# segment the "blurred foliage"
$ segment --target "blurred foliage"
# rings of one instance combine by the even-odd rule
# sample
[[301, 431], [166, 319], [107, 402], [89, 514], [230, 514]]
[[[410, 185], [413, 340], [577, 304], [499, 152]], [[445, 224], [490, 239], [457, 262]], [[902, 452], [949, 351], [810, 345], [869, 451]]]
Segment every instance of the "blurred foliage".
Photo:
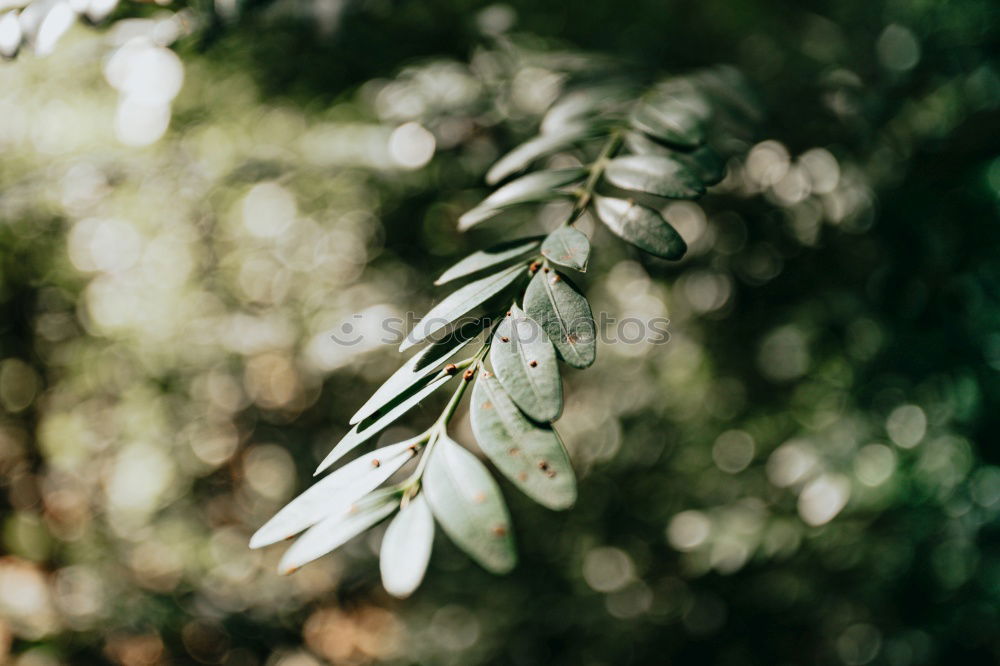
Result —
[[[1000, 82], [995, 2], [675, 2], [482, 5], [455, 0], [415, 3], [340, 0], [152, 7], [122, 4], [106, 32], [73, 26], [47, 59], [28, 54], [0, 66], [0, 463], [4, 503], [0, 568], [0, 653], [19, 666], [59, 664], [539, 664], [993, 664], [1000, 658], [1000, 454], [1000, 262]], [[753, 80], [771, 113], [760, 137], [703, 203], [675, 202], [663, 211], [692, 248], [680, 265], [639, 256], [597, 228], [586, 288], [597, 310], [621, 317], [670, 316], [669, 344], [603, 344], [593, 371], [567, 375], [567, 404], [560, 430], [582, 479], [577, 507], [560, 515], [540, 510], [507, 485], [522, 562], [509, 577], [487, 575], [439, 536], [427, 581], [411, 601], [393, 602], [377, 584], [378, 531], [284, 579], [272, 574], [280, 552], [249, 552], [247, 536], [299, 489], [365, 397], [400, 361], [371, 335], [361, 353], [332, 344], [330, 333], [360, 312], [362, 327], [430, 304], [432, 278], [459, 255], [513, 234], [487, 224], [464, 237], [454, 221], [486, 192], [481, 178], [495, 157], [527, 136], [568, 79], [628, 74], [641, 78], [720, 62], [735, 63]], [[437, 412], [431, 404], [384, 438], [406, 436]], [[534, 232], [556, 223], [550, 208], [518, 222]]]

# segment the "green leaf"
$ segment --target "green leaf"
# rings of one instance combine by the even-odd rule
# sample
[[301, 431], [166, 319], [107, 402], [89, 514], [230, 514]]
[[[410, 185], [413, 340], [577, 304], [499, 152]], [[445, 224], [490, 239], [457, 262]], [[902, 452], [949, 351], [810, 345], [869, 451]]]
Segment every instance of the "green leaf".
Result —
[[488, 318], [478, 318], [463, 324], [456, 330], [449, 331], [438, 339], [434, 339], [429, 345], [421, 350], [413, 357], [414, 362], [412, 372], [418, 372], [429, 366], [435, 366], [452, 356], [466, 346], [480, 334], [490, 322]]
[[688, 152], [674, 150], [662, 145], [643, 134], [636, 132], [628, 132], [625, 136], [625, 144], [631, 152], [642, 155], [651, 154], [671, 157], [684, 165], [695, 174], [704, 185], [714, 185], [722, 181], [725, 174], [725, 162], [721, 156], [708, 146], [703, 146]]
[[557, 229], [547, 236], [542, 244], [541, 254], [551, 262], [583, 272], [586, 272], [590, 251], [590, 244], [588, 238], [583, 233], [572, 227], [566, 226]]
[[658, 196], [673, 198], [695, 198], [705, 193], [705, 188], [698, 177], [682, 163], [671, 157], [655, 155], [632, 155], [613, 159], [606, 166], [604, 175], [607, 180], [618, 187], [650, 193]]
[[524, 297], [524, 307], [527, 315], [542, 327], [566, 363], [573, 367], [584, 368], [593, 364], [596, 354], [596, 328], [588, 301], [571, 282], [559, 273], [547, 268], [537, 272], [529, 284]]
[[674, 145], [686, 148], [696, 147], [704, 142], [705, 136], [702, 121], [697, 112], [684, 103], [674, 103], [674, 98], [653, 97], [639, 102], [633, 109], [629, 119], [634, 128]]
[[514, 173], [522, 170], [541, 157], [569, 147], [589, 136], [592, 132], [584, 125], [572, 124], [551, 132], [544, 133], [521, 144], [499, 159], [486, 174], [486, 182], [492, 186]]
[[478, 251], [466, 257], [444, 272], [433, 284], [440, 285], [461, 277], [465, 277], [485, 269], [502, 264], [522, 256], [536, 249], [541, 241], [541, 237], [535, 237], [512, 240], [496, 245], [486, 250]]
[[443, 361], [456, 353], [471, 341], [470, 337], [463, 342], [451, 342], [447, 349], [435, 348], [436, 355], [420, 368], [416, 368], [424, 357], [425, 349], [413, 356], [381, 385], [362, 407], [348, 420], [351, 425], [356, 424], [371, 416], [394, 399], [416, 387], [430, 382], [435, 371]]
[[540, 125], [540, 131], [543, 135], [556, 133], [567, 130], [571, 127], [587, 123], [594, 132], [600, 128], [600, 122], [596, 122], [593, 116], [612, 110], [628, 98], [629, 92], [628, 88], [615, 84], [606, 85], [598, 85], [570, 91], [562, 95], [547, 111]]
[[595, 195], [593, 201], [597, 216], [613, 233], [639, 248], [663, 259], [678, 260], [685, 254], [687, 247], [683, 239], [677, 231], [663, 219], [657, 211], [627, 200]]
[[540, 325], [528, 317], [517, 307], [512, 307], [510, 313], [498, 326], [493, 336], [490, 351], [490, 361], [500, 382], [520, 408], [531, 418], [537, 421], [546, 422], [557, 419], [562, 409], [562, 388], [554, 348]]
[[400, 346], [400, 351], [404, 351], [416, 344], [422, 342], [486, 301], [500, 293], [527, 273], [523, 265], [517, 265], [467, 284], [455, 291], [430, 310], [417, 324]]
[[260, 548], [291, 537], [328, 516], [345, 510], [356, 501], [382, 484], [416, 454], [413, 447], [418, 441], [414, 439], [383, 447], [360, 457], [330, 474], [299, 495], [284, 507], [254, 534], [250, 541], [250, 548]]
[[423, 580], [429, 561], [433, 545], [434, 527], [433, 517], [423, 494], [419, 494], [402, 508], [398, 514], [390, 523], [384, 535], [380, 551], [380, 569], [383, 585], [388, 593], [398, 598], [405, 598], [411, 595]]
[[514, 567], [517, 558], [512, 536], [509, 515], [498, 486], [484, 465], [471, 453], [446, 436], [442, 436], [433, 450], [424, 475], [423, 488], [435, 518], [452, 541], [483, 567], [494, 573], [506, 573]]
[[364, 498], [356, 503], [340, 509], [305, 532], [286, 552], [280, 561], [278, 569], [280, 573], [289, 574], [305, 564], [325, 555], [391, 514], [399, 505], [398, 491], [387, 489]]
[[528, 174], [506, 184], [495, 191], [478, 205], [461, 216], [458, 222], [458, 228], [464, 231], [500, 213], [505, 208], [523, 203], [546, 201], [562, 195], [556, 189], [583, 178], [587, 172], [584, 168], [573, 167], [564, 169], [540, 171]]
[[566, 509], [576, 500], [576, 484], [574, 472], [566, 452], [555, 431], [547, 424], [539, 424], [529, 421], [516, 407], [497, 379], [488, 376], [478, 378], [472, 393], [471, 420], [473, 432], [481, 449], [507, 478], [532, 499], [551, 509]]
[[365, 420], [355, 425], [334, 447], [317, 468], [314, 474], [319, 474], [353, 449], [372, 438], [413, 408], [429, 395], [453, 378], [442, 371], [425, 386], [411, 390], [394, 399]]

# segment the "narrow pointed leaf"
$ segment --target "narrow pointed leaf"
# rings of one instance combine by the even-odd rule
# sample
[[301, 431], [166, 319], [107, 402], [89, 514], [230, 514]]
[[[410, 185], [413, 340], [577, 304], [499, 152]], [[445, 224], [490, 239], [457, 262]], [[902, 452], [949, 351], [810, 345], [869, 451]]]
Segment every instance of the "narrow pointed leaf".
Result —
[[524, 276], [526, 272], [522, 265], [517, 265], [467, 284], [449, 295], [429, 311], [417, 324], [400, 346], [400, 351], [404, 351], [416, 344], [422, 342], [505, 289]]
[[565, 362], [574, 368], [584, 368], [593, 364], [596, 354], [596, 328], [589, 302], [570, 281], [556, 271], [538, 271], [529, 284], [524, 297], [524, 308], [527, 315], [542, 327]]
[[686, 166], [679, 161], [671, 157], [655, 155], [632, 155], [613, 159], [606, 167], [604, 175], [607, 180], [618, 187], [650, 193], [661, 197], [678, 198], [694, 198], [704, 194], [705, 189], [700, 179]]
[[400, 395], [432, 381], [434, 373], [442, 363], [466, 346], [475, 337], [468, 335], [471, 331], [466, 331], [445, 338], [441, 341], [436, 342], [413, 356], [381, 385], [369, 399], [350, 419], [349, 423], [353, 425], [367, 419]]
[[557, 419], [562, 409], [562, 389], [554, 347], [539, 324], [526, 316], [520, 309], [513, 307], [509, 315], [499, 324], [493, 337], [490, 349], [490, 360], [499, 381], [524, 413], [536, 421], [547, 422]]
[[322, 479], [285, 506], [253, 535], [250, 542], [250, 548], [259, 548], [291, 537], [328, 516], [346, 509], [363, 496], [378, 487], [416, 454], [411, 448], [416, 440], [409, 441], [387, 446], [360, 457]]
[[288, 574], [339, 547], [355, 536], [376, 524], [392, 513], [400, 505], [397, 491], [387, 491], [372, 495], [344, 508], [324, 519], [309, 529], [286, 551], [278, 566], [279, 573]]
[[417, 494], [399, 513], [390, 523], [384, 535], [380, 551], [380, 569], [383, 586], [388, 593], [398, 598], [405, 598], [411, 595], [419, 586], [425, 575], [432, 549], [434, 532], [433, 516], [423, 494]]
[[465, 347], [481, 333], [489, 323], [488, 318], [478, 318], [463, 324], [456, 329], [443, 334], [440, 338], [433, 341], [414, 356], [414, 364], [411, 372], [418, 372], [429, 366], [436, 366], [449, 358]]
[[546, 237], [541, 248], [541, 254], [550, 261], [582, 272], [586, 272], [590, 251], [590, 243], [586, 235], [572, 227], [565, 226], [557, 229]]
[[371, 416], [394, 399], [414, 388], [429, 382], [433, 379], [432, 375], [438, 369], [436, 364], [427, 366], [420, 371], [415, 371], [414, 367], [421, 356], [417, 354], [412, 357], [382, 384], [362, 407], [349, 419], [349, 424], [354, 425]]
[[440, 285], [461, 277], [466, 277], [484, 269], [503, 264], [520, 257], [536, 249], [541, 241], [539, 237], [514, 240], [499, 244], [486, 250], [476, 252], [466, 257], [444, 272], [433, 284]]
[[562, 196], [558, 189], [584, 177], [587, 171], [582, 168], [573, 167], [564, 169], [540, 171], [525, 175], [502, 186], [485, 199], [478, 205], [461, 216], [458, 222], [458, 228], [464, 231], [498, 214], [505, 208], [524, 203], [546, 201]]
[[638, 132], [628, 132], [625, 137], [625, 144], [631, 152], [642, 155], [652, 154], [670, 157], [685, 165], [691, 171], [707, 186], [720, 183], [725, 174], [725, 161], [716, 151], [706, 145], [690, 151], [680, 151], [669, 148]]
[[593, 202], [598, 218], [615, 234], [639, 248], [663, 259], [678, 260], [683, 256], [687, 247], [681, 235], [654, 210], [627, 200], [594, 195]]
[[629, 92], [628, 88], [621, 85], [612, 84], [608, 85], [592, 86], [564, 93], [548, 110], [540, 123], [540, 132], [544, 135], [565, 131], [575, 126], [579, 127], [585, 122], [592, 128], [595, 124], [593, 116], [610, 110], [619, 105], [628, 98]]
[[525, 168], [539, 158], [569, 147], [587, 137], [591, 132], [584, 126], [574, 124], [535, 137], [521, 144], [499, 159], [486, 174], [486, 182], [492, 185]]
[[425, 472], [423, 487], [434, 516], [450, 539], [485, 569], [497, 574], [509, 572], [517, 564], [508, 511], [497, 484], [483, 464], [471, 453], [447, 437], [443, 437], [435, 446]]
[[548, 508], [559, 510], [571, 506], [576, 500], [576, 486], [575, 475], [565, 450], [554, 430], [547, 424], [540, 424], [529, 421], [517, 408], [495, 377], [479, 377], [473, 389], [471, 411], [472, 430], [481, 449], [504, 475], [528, 496]]
[[634, 107], [629, 119], [634, 128], [674, 145], [691, 149], [703, 143], [705, 138], [702, 122], [697, 113], [684, 104], [652, 99], [641, 102]]
[[392, 423], [409, 411], [429, 395], [453, 378], [447, 374], [441, 373], [430, 381], [427, 385], [398, 397], [390, 402], [366, 420], [355, 425], [334, 447], [316, 469], [315, 474], [319, 474], [349, 452], [379, 433]]

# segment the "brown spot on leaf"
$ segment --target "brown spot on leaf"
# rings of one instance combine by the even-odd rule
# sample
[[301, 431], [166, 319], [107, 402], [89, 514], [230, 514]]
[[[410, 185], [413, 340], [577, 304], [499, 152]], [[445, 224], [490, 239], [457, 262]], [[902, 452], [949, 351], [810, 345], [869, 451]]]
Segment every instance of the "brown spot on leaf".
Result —
[[509, 342], [509, 338], [505, 336], [501, 336], [500, 339], [501, 341], [505, 343]]
[[474, 371], [472, 368], [468, 368], [463, 375], [463, 380], [468, 381], [472, 379], [474, 375]]
[[507, 530], [505, 526], [502, 525], [498, 525], [492, 528], [492, 533], [498, 537], [502, 537], [507, 534]]
[[544, 273], [549, 273], [550, 271], [551, 270], [547, 267], [546, 266], [543, 270]]
[[551, 283], [554, 284], [560, 281], [561, 279], [560, 275], [556, 274], [551, 278]]
[[522, 472], [518, 474], [518, 479], [523, 482], [526, 482], [528, 479], [528, 474], [524, 472]]
[[457, 373], [457, 367], [454, 363], [450, 363], [445, 366], [444, 370], [447, 375], [451, 376]]
[[579, 338], [574, 334], [568, 334], [566, 337], [567, 342], [571, 343], [572, 344], [578, 342]]
[[376, 468], [380, 467], [381, 464], [379, 460], [377, 459], [373, 459], [372, 462], [372, 466]]
[[477, 492], [473, 497], [473, 501], [477, 503], [481, 503], [485, 501], [486, 499], [486, 494], [482, 492]]
[[536, 367], [537, 367], [538, 363], [537, 360], [533, 360], [529, 362], [529, 366], [533, 368]]
[[493, 408], [493, 405], [491, 401], [483, 401], [485, 402], [481, 403], [481, 408], [484, 409], [489, 409]]
[[529, 272], [533, 274], [539, 269], [540, 265], [540, 263], [536, 261], [535, 261], [530, 264], [529, 268]]

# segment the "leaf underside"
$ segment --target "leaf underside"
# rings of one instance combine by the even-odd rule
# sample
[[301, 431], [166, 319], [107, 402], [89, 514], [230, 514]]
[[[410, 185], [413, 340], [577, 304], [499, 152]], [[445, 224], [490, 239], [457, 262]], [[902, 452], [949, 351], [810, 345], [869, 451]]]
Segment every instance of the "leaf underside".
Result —
[[461, 216], [458, 222], [458, 228], [463, 231], [497, 215], [505, 209], [518, 204], [546, 201], [562, 196], [557, 189], [583, 179], [587, 172], [582, 168], [572, 167], [563, 169], [539, 171], [527, 174], [504, 185], [492, 193], [478, 205]]
[[597, 216], [610, 230], [624, 240], [649, 253], [665, 259], [676, 260], [682, 258], [687, 249], [686, 243], [677, 231], [663, 219], [657, 211], [633, 202], [622, 199], [595, 195], [593, 201]]
[[423, 488], [435, 518], [450, 539], [485, 569], [498, 574], [509, 572], [517, 562], [508, 512], [498, 486], [484, 465], [471, 453], [444, 435], [431, 452], [423, 483]]
[[522, 414], [495, 377], [480, 376], [473, 389], [471, 412], [471, 425], [478, 444], [484, 453], [509, 480], [532, 499], [551, 509], [565, 509], [572, 505], [577, 497], [575, 475], [565, 450], [554, 430], [547, 424], [533, 423]]
[[424, 578], [431, 554], [433, 544], [434, 528], [433, 516], [423, 494], [419, 494], [404, 506], [390, 523], [384, 535], [380, 550], [380, 571], [383, 585], [388, 593], [398, 598], [406, 598], [414, 592]]
[[574, 368], [587, 368], [594, 362], [596, 354], [596, 328], [589, 302], [567, 278], [554, 270], [539, 270], [529, 284], [524, 297], [524, 308], [527, 315], [542, 327], [565, 362]]
[[700, 179], [685, 165], [674, 157], [648, 154], [646, 155], [633, 155], [616, 158], [610, 161], [605, 170], [604, 177], [611, 183], [621, 188], [645, 192], [662, 197], [684, 199], [696, 198], [704, 193], [705, 189]]
[[434, 307], [421, 319], [400, 346], [400, 352], [427, 339], [502, 291], [524, 276], [526, 272], [522, 265], [516, 265], [470, 283], [453, 292]]
[[500, 265], [518, 258], [530, 252], [538, 247], [541, 241], [541, 237], [535, 237], [512, 240], [496, 245], [486, 250], [478, 251], [466, 257], [448, 269], [433, 283], [438, 286], [459, 278], [468, 276], [491, 267]]
[[391, 401], [365, 420], [357, 424], [338, 442], [316, 469], [315, 474], [319, 474], [349, 452], [379, 433], [413, 408], [432, 393], [452, 379], [452, 377], [442, 372], [424, 386], [409, 391]]
[[548, 235], [542, 244], [540, 252], [545, 258], [554, 263], [582, 272], [586, 271], [591, 248], [589, 240], [585, 234], [570, 226], [564, 226], [557, 229]]
[[562, 387], [554, 347], [542, 327], [514, 306], [507, 317], [499, 324], [494, 334], [490, 350], [490, 361], [499, 380], [516, 404], [531, 418], [537, 421], [546, 422], [557, 419], [562, 409]]

